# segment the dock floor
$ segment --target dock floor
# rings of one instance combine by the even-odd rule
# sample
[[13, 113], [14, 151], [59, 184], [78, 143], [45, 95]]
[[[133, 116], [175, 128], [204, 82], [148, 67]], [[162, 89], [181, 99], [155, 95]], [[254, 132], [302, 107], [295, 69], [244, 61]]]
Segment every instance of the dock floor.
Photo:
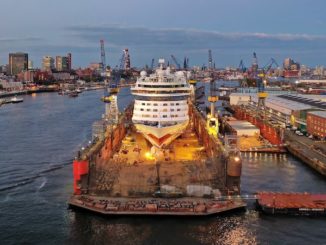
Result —
[[219, 159], [209, 160], [205, 150], [190, 125], [185, 133], [178, 138], [166, 149], [162, 152], [160, 161], [156, 162], [150, 155], [150, 145], [142, 135], [133, 130], [127, 134], [122, 143], [120, 150], [114, 154], [112, 158], [107, 161], [100, 162], [90, 168], [90, 177], [89, 190], [91, 194], [128, 197], [129, 196], [146, 196], [151, 195], [157, 190], [158, 186], [166, 185], [175, 188], [172, 192], [185, 192], [187, 185], [206, 185], [210, 186], [214, 189], [223, 187], [225, 183], [220, 183], [223, 179], [224, 170], [220, 168], [221, 164], [213, 164]]

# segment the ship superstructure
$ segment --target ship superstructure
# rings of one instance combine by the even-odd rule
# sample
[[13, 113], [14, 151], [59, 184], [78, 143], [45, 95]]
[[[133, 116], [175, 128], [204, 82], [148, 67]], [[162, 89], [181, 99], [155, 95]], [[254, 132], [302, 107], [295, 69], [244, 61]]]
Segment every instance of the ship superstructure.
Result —
[[150, 141], [152, 145], [161, 148], [170, 144], [175, 139], [185, 131], [189, 121], [189, 115], [188, 100], [191, 90], [184, 72], [180, 71], [172, 73], [169, 67], [165, 68], [163, 59], [159, 60], [160, 67], [152, 74], [148, 76], [146, 72], [142, 71], [135, 85], [132, 89], [132, 93], [135, 97], [135, 102], [132, 120], [137, 130], [143, 134], [146, 139]]

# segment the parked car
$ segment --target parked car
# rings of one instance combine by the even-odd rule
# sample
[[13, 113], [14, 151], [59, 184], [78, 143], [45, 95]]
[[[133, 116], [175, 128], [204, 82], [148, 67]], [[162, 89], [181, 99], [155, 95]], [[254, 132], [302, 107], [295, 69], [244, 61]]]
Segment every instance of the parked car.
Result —
[[300, 136], [303, 136], [303, 133], [298, 130], [294, 132], [296, 133], [296, 134]]

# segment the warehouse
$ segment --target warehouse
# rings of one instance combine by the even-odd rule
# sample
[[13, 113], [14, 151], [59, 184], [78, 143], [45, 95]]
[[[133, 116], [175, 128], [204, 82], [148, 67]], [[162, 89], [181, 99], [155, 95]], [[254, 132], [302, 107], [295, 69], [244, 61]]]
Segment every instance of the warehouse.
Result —
[[324, 139], [326, 136], [326, 111], [313, 111], [307, 113], [307, 132], [312, 135], [321, 139]]
[[227, 125], [228, 125], [230, 130], [238, 136], [257, 136], [261, 133], [260, 132], [259, 128], [258, 128], [249, 122], [245, 121], [236, 120], [234, 121], [227, 121]]

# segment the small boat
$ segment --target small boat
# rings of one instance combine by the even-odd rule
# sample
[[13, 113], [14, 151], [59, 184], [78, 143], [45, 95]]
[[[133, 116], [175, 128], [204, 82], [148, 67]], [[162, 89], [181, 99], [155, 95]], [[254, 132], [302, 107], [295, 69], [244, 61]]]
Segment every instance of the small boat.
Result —
[[78, 97], [78, 92], [74, 91], [73, 91], [69, 93], [69, 97]]
[[23, 98], [15, 96], [16, 97], [11, 98], [10, 101], [12, 103], [19, 103], [23, 102]]
[[80, 93], [82, 93], [82, 90], [78, 88], [75, 90], [75, 92]]

